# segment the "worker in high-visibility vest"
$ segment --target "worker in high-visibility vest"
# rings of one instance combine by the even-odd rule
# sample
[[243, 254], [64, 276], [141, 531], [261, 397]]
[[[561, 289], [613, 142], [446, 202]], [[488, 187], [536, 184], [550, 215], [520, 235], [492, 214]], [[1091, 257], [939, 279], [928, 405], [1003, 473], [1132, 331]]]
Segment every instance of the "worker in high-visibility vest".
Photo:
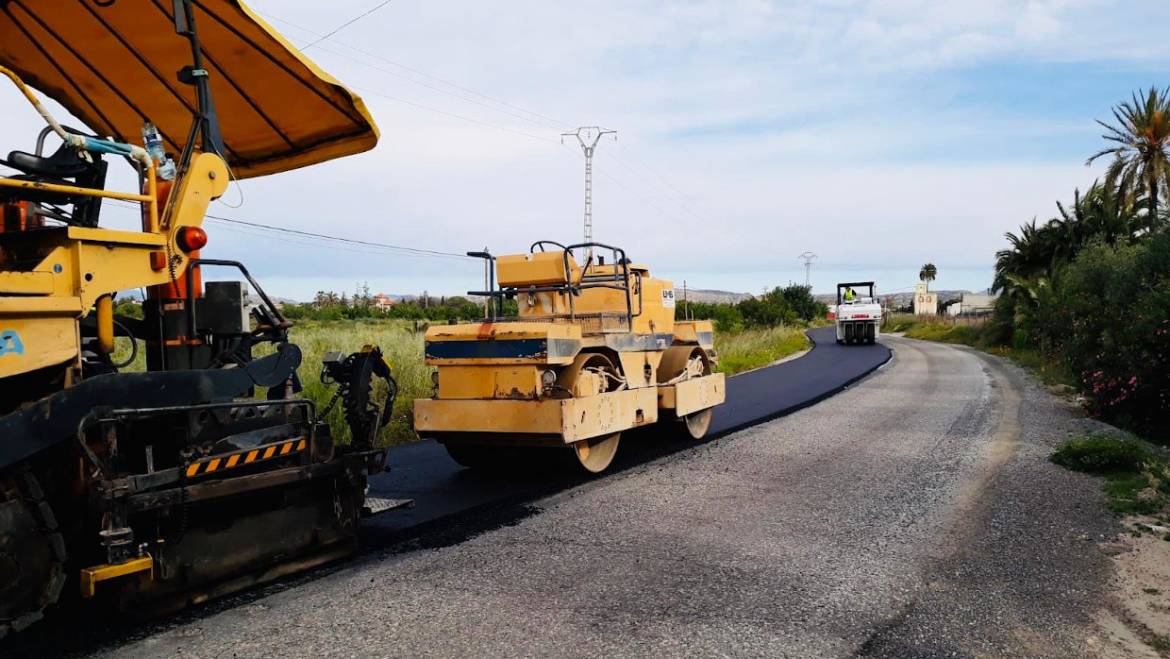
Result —
[[850, 287], [846, 287], [844, 294], [844, 302], [851, 302], [855, 301], [856, 297], [854, 290]]

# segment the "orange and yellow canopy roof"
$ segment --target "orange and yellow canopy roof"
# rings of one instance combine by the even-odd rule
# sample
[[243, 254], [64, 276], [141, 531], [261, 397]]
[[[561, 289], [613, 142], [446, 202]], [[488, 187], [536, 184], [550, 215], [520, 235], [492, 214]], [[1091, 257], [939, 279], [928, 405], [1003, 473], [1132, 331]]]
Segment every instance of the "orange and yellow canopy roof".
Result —
[[[175, 33], [170, 0], [0, 0], [0, 62], [41, 92], [57, 101], [98, 135], [137, 145], [143, 123], [151, 120], [166, 137], [168, 150], [178, 155], [190, 129], [196, 106], [195, 87], [179, 83], [175, 73], [192, 62], [189, 41]], [[238, 0], [194, 0], [194, 14], [226, 152], [224, 156], [239, 179], [289, 170], [372, 149], [378, 140], [378, 130], [360, 98], [303, 56], [295, 47]]]

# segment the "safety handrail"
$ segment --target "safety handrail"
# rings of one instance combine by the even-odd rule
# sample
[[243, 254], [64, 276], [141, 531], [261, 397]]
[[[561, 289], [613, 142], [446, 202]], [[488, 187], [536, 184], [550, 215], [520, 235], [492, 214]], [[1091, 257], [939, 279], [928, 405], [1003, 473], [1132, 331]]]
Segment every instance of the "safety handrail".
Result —
[[[632, 329], [634, 318], [630, 285], [629, 261], [623, 248], [602, 243], [590, 241], [566, 246], [564, 252], [564, 263], [566, 278], [571, 280], [571, 273], [569, 263], [569, 258], [573, 250], [586, 248], [591, 256], [594, 247], [611, 251], [613, 259], [614, 275], [594, 275], [591, 282], [586, 283], [586, 275], [589, 268], [588, 261], [582, 268], [581, 278], [575, 288], [578, 296], [582, 288], [607, 287], [625, 291], [626, 313], [629, 324]], [[569, 294], [570, 319], [575, 318], [575, 306], [573, 300], [574, 294]], [[620, 286], [610, 286], [602, 282], [620, 282]], [[621, 266], [621, 278], [618, 277], [618, 266]]]
[[[541, 240], [533, 243], [528, 250], [532, 254], [538, 246], [542, 252], [545, 245], [554, 245], [562, 249], [562, 258], [565, 284], [532, 285], [523, 287], [512, 286], [496, 289], [495, 257], [488, 252], [467, 252], [468, 256], [485, 259], [490, 263], [489, 289], [485, 291], [467, 291], [467, 295], [488, 298], [488, 305], [495, 301], [495, 309], [488, 308], [488, 316], [493, 320], [500, 320], [503, 309], [503, 300], [524, 292], [531, 294], [549, 292], [565, 293], [569, 306], [568, 320], [614, 313], [623, 315], [628, 328], [632, 328], [634, 319], [642, 314], [644, 306], [640, 274], [632, 272], [625, 250], [619, 247], [597, 242], [588, 242], [566, 245], [550, 240]], [[601, 312], [597, 314], [577, 314], [574, 299], [585, 288], [607, 288], [625, 292], [625, 312]], [[581, 266], [580, 277], [575, 281], [570, 260], [573, 250], [582, 248], [608, 250], [612, 256], [613, 273], [590, 273], [592, 258]], [[634, 313], [631, 280], [637, 281], [638, 295], [638, 312]]]

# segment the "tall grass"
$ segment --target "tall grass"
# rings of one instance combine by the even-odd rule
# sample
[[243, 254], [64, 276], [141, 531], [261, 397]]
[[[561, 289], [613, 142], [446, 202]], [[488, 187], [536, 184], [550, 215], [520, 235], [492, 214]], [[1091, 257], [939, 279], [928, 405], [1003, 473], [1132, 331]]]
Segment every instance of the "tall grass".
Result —
[[[432, 395], [431, 368], [423, 363], [423, 331], [415, 332], [412, 321], [395, 320], [363, 321], [302, 321], [291, 331], [290, 340], [301, 348], [304, 358], [298, 373], [304, 387], [302, 395], [314, 401], [320, 410], [330, 402], [337, 388], [321, 384], [320, 377], [323, 356], [327, 351], [356, 352], [366, 345], [379, 346], [390, 365], [400, 390], [389, 422], [379, 435], [379, 440], [386, 446], [415, 439], [411, 421], [413, 400], [418, 397]], [[349, 434], [340, 403], [326, 417], [335, 438], [348, 438]], [[380, 385], [376, 385], [375, 395], [381, 397], [386, 393]]]
[[773, 328], [744, 330], [737, 332], [716, 333], [715, 345], [719, 355], [719, 371], [728, 375], [764, 366], [808, 348], [810, 343], [802, 328], [791, 326], [778, 326]]

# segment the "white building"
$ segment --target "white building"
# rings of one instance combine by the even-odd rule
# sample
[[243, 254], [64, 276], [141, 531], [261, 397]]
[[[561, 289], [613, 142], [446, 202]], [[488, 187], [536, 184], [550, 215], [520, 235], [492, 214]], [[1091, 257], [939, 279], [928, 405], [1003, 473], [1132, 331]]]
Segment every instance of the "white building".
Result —
[[960, 301], [953, 304], [947, 309], [948, 314], [953, 316], [964, 315], [977, 315], [991, 313], [994, 309], [998, 295], [965, 293]]
[[914, 313], [917, 315], [937, 315], [938, 303], [938, 298], [937, 293], [933, 293], [928, 291], [926, 282], [920, 281], [917, 285], [914, 300]]

